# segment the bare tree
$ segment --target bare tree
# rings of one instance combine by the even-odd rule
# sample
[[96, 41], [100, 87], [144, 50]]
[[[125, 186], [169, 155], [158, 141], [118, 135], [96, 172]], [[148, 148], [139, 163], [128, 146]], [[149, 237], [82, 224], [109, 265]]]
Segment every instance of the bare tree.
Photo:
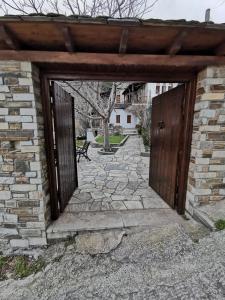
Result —
[[[87, 15], [94, 17], [104, 15], [117, 18], [135, 17], [142, 18], [152, 11], [153, 7], [160, 0], [61, 0], [0, 0], [0, 10], [4, 13], [18, 13], [26, 15], [32, 13], [40, 14], [53, 13], [69, 15], [71, 14], [76, 15]], [[67, 87], [77, 94], [82, 99], [86, 102], [86, 109], [84, 110], [84, 106], [80, 107], [76, 105], [76, 111], [88, 119], [93, 120], [100, 117], [103, 121], [104, 133], [104, 148], [106, 151], [110, 150], [109, 137], [109, 128], [108, 126], [111, 113], [114, 107], [117, 84], [112, 82], [111, 93], [107, 96], [103, 96], [102, 90], [102, 84], [98, 82], [98, 83], [83, 82], [79, 88], [76, 82], [65, 82]], [[97, 113], [98, 117], [95, 116]]]
[[119, 88], [120, 83], [114, 83], [93, 82], [85, 81], [87, 82], [68, 81], [64, 81], [62, 86], [76, 99], [77, 95], [81, 101], [75, 101], [76, 104], [75, 107], [76, 112], [87, 119], [91, 120], [97, 120], [101, 119], [103, 124], [104, 134], [104, 143], [103, 147], [105, 151], [110, 151], [109, 132], [109, 123], [110, 117], [114, 107], [116, 97], [116, 93], [118, 86]]
[[0, 0], [0, 8], [5, 14], [9, 13], [13, 13], [28, 14], [33, 13], [40, 14], [53, 13], [69, 15], [88, 15], [94, 17], [105, 15], [109, 17], [115, 17], [119, 18], [124, 17], [133, 17], [142, 18], [147, 16], [152, 10], [155, 5], [159, 0], [61, 0]]

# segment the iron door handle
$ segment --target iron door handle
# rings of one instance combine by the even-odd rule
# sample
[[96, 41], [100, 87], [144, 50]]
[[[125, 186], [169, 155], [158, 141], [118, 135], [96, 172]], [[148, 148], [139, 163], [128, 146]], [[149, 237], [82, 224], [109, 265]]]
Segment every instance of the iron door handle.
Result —
[[158, 124], [159, 129], [161, 129], [165, 128], [165, 122], [163, 121], [159, 121]]

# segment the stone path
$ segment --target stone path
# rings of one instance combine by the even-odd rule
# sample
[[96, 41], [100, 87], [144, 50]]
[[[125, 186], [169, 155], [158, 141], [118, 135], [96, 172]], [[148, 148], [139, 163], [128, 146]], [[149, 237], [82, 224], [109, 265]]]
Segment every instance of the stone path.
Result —
[[148, 186], [149, 168], [149, 158], [140, 156], [141, 149], [143, 148], [143, 144], [142, 139], [138, 136], [130, 136], [124, 146], [119, 149], [115, 155], [111, 156], [107, 156], [99, 155], [96, 148], [90, 148], [89, 155], [92, 160], [91, 163], [82, 158], [78, 165], [79, 187], [75, 192], [65, 211], [68, 212], [97, 211], [130, 210], [158, 208], [168, 208], [167, 204]]

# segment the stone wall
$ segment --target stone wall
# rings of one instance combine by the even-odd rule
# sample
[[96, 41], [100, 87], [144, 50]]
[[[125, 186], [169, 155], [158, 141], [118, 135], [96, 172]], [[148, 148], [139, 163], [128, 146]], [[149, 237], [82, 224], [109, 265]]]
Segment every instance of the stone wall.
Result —
[[44, 128], [40, 95], [40, 87], [39, 72], [37, 68], [28, 62], [20, 62], [12, 61], [8, 62], [0, 61], [0, 228], [0, 241], [9, 242], [12, 248], [26, 248], [46, 244], [46, 235], [45, 230], [50, 213], [46, 208], [49, 200], [45, 152], [44, 145]]
[[207, 204], [211, 204], [216, 201], [221, 201], [225, 199], [225, 66], [223, 67], [210, 67], [199, 73], [197, 85], [197, 91], [195, 107], [191, 157], [189, 172], [188, 187], [186, 206], [187, 210], [193, 215], [193, 207], [195, 207]]

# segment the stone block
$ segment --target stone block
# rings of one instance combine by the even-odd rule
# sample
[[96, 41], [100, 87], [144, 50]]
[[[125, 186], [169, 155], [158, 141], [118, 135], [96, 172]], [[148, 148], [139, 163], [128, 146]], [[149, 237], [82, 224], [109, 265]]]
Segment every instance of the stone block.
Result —
[[29, 243], [27, 239], [11, 239], [10, 242], [10, 246], [13, 248], [24, 248], [24, 249], [29, 247]]
[[19, 85], [23, 85], [21, 86], [26, 85], [27, 85], [31, 86], [33, 83], [31, 78], [18, 78], [19, 82]]
[[199, 157], [195, 159], [195, 163], [198, 165], [208, 165], [209, 163], [209, 158], [201, 158]]
[[38, 238], [34, 238], [36, 237], [32, 238], [28, 238], [30, 246], [46, 246], [47, 244], [47, 239], [42, 237]]
[[12, 198], [11, 192], [9, 191], [2, 190], [1, 192], [0, 190], [0, 200], [7, 200]]
[[25, 172], [29, 171], [29, 163], [27, 161], [21, 160], [15, 160], [14, 165], [15, 171], [18, 172], [27, 173]]
[[36, 110], [33, 108], [21, 108], [20, 111], [20, 115], [29, 116], [31, 115], [34, 116], [36, 115]]
[[37, 172], [33, 171], [35, 172], [26, 172], [25, 175], [26, 177], [35, 178], [37, 176]]
[[22, 123], [22, 128], [25, 129], [30, 129], [35, 130], [36, 129], [37, 131], [37, 123], [31, 122], [33, 123], [31, 123], [25, 122], [27, 123]]
[[16, 192], [26, 192], [35, 191], [37, 187], [35, 186], [37, 185], [27, 184], [14, 184], [10, 186], [10, 190]]
[[33, 191], [35, 192], [29, 192], [29, 199], [42, 199], [43, 197], [43, 192], [37, 191]]
[[32, 72], [32, 64], [29, 62], [20, 62], [20, 65], [21, 71], [28, 72]]
[[23, 228], [25, 229], [22, 228], [20, 230], [19, 228], [19, 233], [20, 233], [22, 237], [40, 237], [41, 235], [41, 230], [39, 229]]
[[1, 93], [0, 94], [0, 101], [5, 101], [5, 94]]
[[216, 111], [214, 110], [206, 109], [202, 109], [200, 112], [200, 117], [213, 118], [215, 117], [216, 113]]
[[210, 171], [225, 171], [225, 165], [223, 164], [219, 165], [210, 165], [209, 168]]
[[206, 93], [202, 95], [201, 96], [201, 100], [205, 100], [203, 101], [207, 100], [211, 101], [220, 100], [224, 100], [225, 96], [224, 93]]
[[2, 176], [1, 178], [0, 176], [0, 184], [10, 185], [14, 183], [15, 182], [15, 178], [13, 177], [6, 177]]
[[33, 171], [40, 171], [41, 170], [41, 166], [40, 162], [30, 162], [30, 170]]
[[6, 85], [0, 85], [0, 93], [8, 93], [9, 91], [9, 87]]
[[3, 222], [6, 223], [13, 223], [13, 224], [18, 222], [18, 216], [14, 214], [4, 213], [3, 214]]
[[15, 228], [1, 228], [0, 231], [0, 238], [5, 238], [6, 236], [6, 238], [10, 236], [14, 236], [18, 235], [18, 230]]
[[213, 151], [212, 157], [215, 158], [225, 158], [225, 151]]
[[[8, 110], [9, 112], [8, 108], [0, 108], [0, 115], [3, 116], [7, 116], [8, 114]], [[6, 119], [6, 121], [7, 121], [7, 120]]]
[[34, 95], [33, 93], [16, 93], [14, 94], [13, 95], [13, 101], [33, 101], [35, 100]]
[[[4, 130], [9, 128], [9, 126], [7, 122], [0, 122], [0, 130]], [[1, 109], [0, 108], [0, 110], [1, 110]]]

